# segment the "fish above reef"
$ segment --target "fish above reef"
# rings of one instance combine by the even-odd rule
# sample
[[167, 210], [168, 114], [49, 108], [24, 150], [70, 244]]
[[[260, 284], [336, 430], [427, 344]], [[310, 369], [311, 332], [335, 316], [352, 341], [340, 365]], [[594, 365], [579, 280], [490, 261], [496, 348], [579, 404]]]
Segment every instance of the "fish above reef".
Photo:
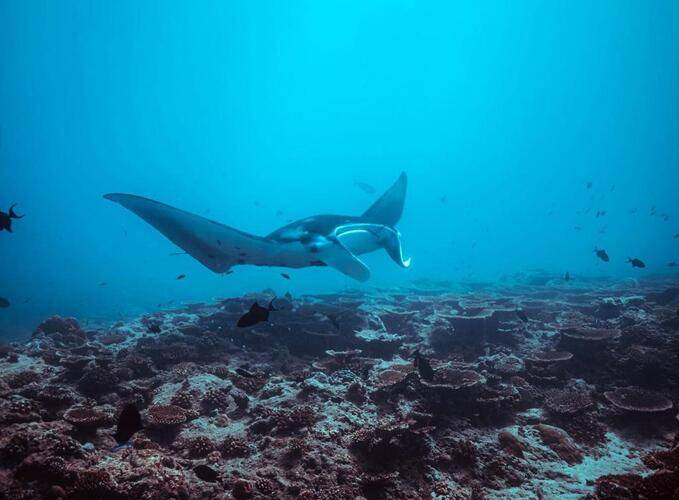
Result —
[[633, 266], [631, 267], [641, 268], [645, 268], [646, 266], [644, 262], [637, 258], [628, 258], [627, 262], [631, 264]]
[[5, 230], [12, 233], [12, 219], [20, 219], [24, 217], [24, 215], [19, 215], [14, 212], [14, 208], [17, 204], [13, 204], [9, 209], [7, 213], [0, 211], [0, 231]]
[[678, 265], [676, 261], [672, 261], [667, 264], [668, 267], [677, 267], [677, 265]]
[[219, 475], [217, 471], [209, 466], [204, 464], [196, 465], [193, 470], [197, 477], [202, 480], [206, 482], [217, 482]]
[[181, 280], [186, 278], [186, 275], [185, 274], [181, 274], [176, 277], [176, 280]]
[[10, 302], [6, 298], [0, 297], [0, 308], [6, 308], [10, 307]]
[[188, 212], [140, 196], [125, 194], [105, 194], [105, 198], [120, 204], [142, 218], [178, 246], [215, 273], [227, 273], [234, 265], [245, 265], [296, 268], [320, 266], [329, 266], [358, 281], [367, 281], [370, 277], [370, 269], [357, 257], [383, 248], [394, 262], [405, 269], [411, 266], [411, 259], [404, 257], [401, 242], [401, 235], [394, 225], [400, 220], [404, 207], [407, 184], [407, 175], [403, 172], [392, 186], [360, 216], [328, 215], [317, 215], [293, 222], [263, 237], [253, 235]]
[[272, 299], [268, 307], [260, 306], [257, 301], [252, 305], [248, 312], [247, 312], [238, 320], [237, 325], [239, 327], [249, 327], [262, 322], [268, 321], [269, 313], [276, 310], [273, 306], [273, 301], [276, 299]]
[[280, 273], [281, 277], [283, 277], [285, 279], [290, 280], [291, 278], [289, 274], [285, 273]]
[[607, 250], [595, 248], [594, 251], [599, 259], [600, 259], [605, 262], [609, 262], [611, 260], [610, 259], [606, 251]]
[[373, 186], [367, 183], [354, 180], [354, 185], [363, 191], [368, 194], [373, 194], [377, 191], [376, 190]]
[[143, 428], [141, 417], [139, 412], [134, 403], [128, 403], [123, 409], [118, 418], [116, 430], [114, 437], [118, 445], [123, 445], [129, 441], [135, 433]]
[[428, 381], [432, 381], [434, 377], [434, 371], [431, 365], [428, 360], [422, 357], [418, 349], [414, 354], [414, 366], [416, 367], [421, 378]]
[[564, 280], [567, 282], [569, 282], [571, 278], [571, 276], [569, 272], [566, 272], [564, 276]]

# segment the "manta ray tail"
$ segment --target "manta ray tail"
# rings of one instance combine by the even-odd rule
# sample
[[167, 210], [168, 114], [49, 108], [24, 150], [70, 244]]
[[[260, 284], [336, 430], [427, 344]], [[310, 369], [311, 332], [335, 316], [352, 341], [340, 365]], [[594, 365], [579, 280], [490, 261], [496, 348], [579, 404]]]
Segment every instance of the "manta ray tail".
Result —
[[395, 182], [370, 208], [363, 213], [362, 217], [367, 221], [388, 226], [395, 226], [400, 219], [403, 211], [405, 200], [407, 184], [407, 176], [404, 171]]

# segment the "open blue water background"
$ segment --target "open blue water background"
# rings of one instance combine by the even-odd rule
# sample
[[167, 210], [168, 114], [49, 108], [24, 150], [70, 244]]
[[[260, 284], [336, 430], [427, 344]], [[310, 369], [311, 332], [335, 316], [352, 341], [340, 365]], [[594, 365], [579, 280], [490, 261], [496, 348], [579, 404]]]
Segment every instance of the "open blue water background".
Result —
[[[579, 277], [603, 275], [634, 277], [671, 272], [667, 265], [679, 255], [679, 132], [679, 3], [670, 1], [468, 2], [369, 1], [227, 2], [74, 2], [0, 0], [0, 211], [15, 202], [26, 219], [15, 221], [13, 234], [0, 232], [0, 295], [12, 301], [11, 308], [0, 310], [0, 337], [15, 338], [30, 332], [40, 319], [55, 313], [92, 321], [113, 319], [156, 309], [159, 303], [197, 301], [271, 288], [280, 293], [326, 292], [347, 287], [396, 286], [417, 278], [494, 281], [505, 275], [536, 269]], [[280, 269], [237, 267], [233, 275], [217, 276], [187, 256], [169, 256], [178, 249], [137, 217], [101, 197], [116, 190], [144, 195], [257, 234], [265, 234], [290, 220], [318, 213], [360, 214], [403, 170], [409, 174], [409, 193], [400, 229], [414, 267], [404, 272], [380, 252], [366, 257], [374, 275], [367, 285], [356, 284], [330, 268], [293, 270], [291, 282], [280, 278]], [[595, 258], [593, 247], [605, 247], [612, 259], [608, 265]], [[642, 271], [625, 264], [626, 257], [639, 257], [649, 266]], [[368, 182], [379, 192], [371, 196], [355, 186], [354, 181]]]

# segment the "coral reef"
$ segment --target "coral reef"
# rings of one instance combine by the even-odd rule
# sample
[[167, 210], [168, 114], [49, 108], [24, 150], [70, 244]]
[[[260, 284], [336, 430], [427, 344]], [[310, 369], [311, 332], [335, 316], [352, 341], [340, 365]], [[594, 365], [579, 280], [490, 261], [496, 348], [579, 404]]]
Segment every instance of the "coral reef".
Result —
[[[633, 287], [610, 280], [558, 284], [542, 275], [456, 289], [423, 280], [395, 290], [347, 291], [330, 295], [281, 298], [269, 321], [244, 330], [234, 326], [253, 301], [267, 302], [273, 291], [181, 307], [85, 331], [75, 319], [53, 316], [39, 325], [27, 343], [0, 347], [0, 499], [329, 499], [433, 498], [438, 499], [561, 498], [676, 498], [679, 494], [679, 441], [674, 410], [679, 399], [678, 311], [677, 283], [662, 277], [639, 281]], [[140, 412], [143, 425], [126, 444], [114, 440], [117, 417], [131, 402]], [[430, 369], [413, 364], [415, 351]]]

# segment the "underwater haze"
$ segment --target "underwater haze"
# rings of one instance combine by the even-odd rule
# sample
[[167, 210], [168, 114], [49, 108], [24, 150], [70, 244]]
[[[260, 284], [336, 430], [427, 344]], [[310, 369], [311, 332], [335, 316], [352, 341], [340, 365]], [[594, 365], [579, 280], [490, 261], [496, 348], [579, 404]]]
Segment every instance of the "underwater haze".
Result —
[[[573, 282], [593, 276], [635, 278], [676, 272], [667, 264], [679, 260], [679, 85], [679, 3], [671, 1], [521, 2], [310, 1], [288, 2], [69, 2], [0, 0], [0, 211], [16, 203], [12, 232], [0, 231], [0, 295], [12, 305], [0, 310], [0, 337], [24, 339], [41, 320], [53, 314], [78, 317], [82, 323], [111, 321], [179, 304], [272, 289], [279, 295], [399, 286], [423, 278], [453, 282], [496, 282], [506, 276], [542, 270], [558, 277], [570, 272]], [[215, 274], [175, 245], [137, 216], [102, 197], [114, 191], [144, 196], [262, 237], [291, 221], [317, 214], [361, 215], [404, 171], [409, 177], [405, 208], [398, 226], [410, 268], [399, 267], [382, 250], [363, 257], [371, 272], [371, 280], [361, 283], [328, 266], [296, 269], [236, 265], [232, 274]], [[606, 249], [610, 263], [597, 258], [594, 248]], [[645, 268], [631, 267], [629, 257], [643, 260]]]

